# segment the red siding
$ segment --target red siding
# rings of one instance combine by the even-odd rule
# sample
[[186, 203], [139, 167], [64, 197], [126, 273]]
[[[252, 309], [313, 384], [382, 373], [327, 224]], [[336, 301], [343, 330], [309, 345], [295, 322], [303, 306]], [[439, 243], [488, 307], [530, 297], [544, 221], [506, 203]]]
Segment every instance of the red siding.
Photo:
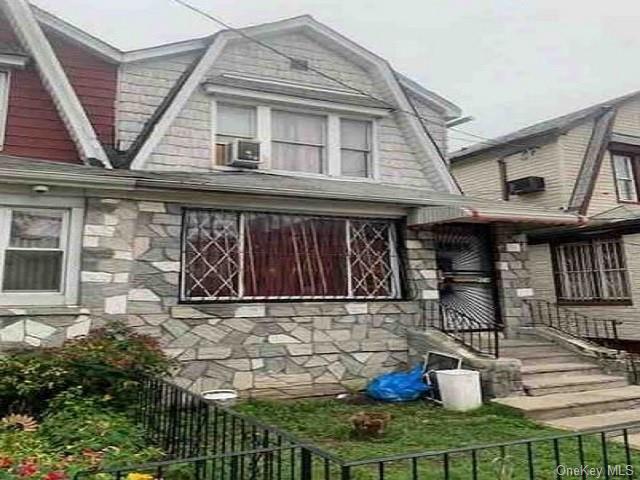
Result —
[[87, 50], [69, 42], [50, 32], [48, 37], [52, 45], [94, 128], [101, 142], [106, 145], [114, 146], [115, 114], [118, 66], [107, 62], [94, 55]]
[[[76, 148], [49, 94], [44, 87], [35, 66], [31, 63], [25, 70], [16, 69], [12, 71], [10, 81], [9, 102], [3, 154], [30, 157], [75, 163], [80, 163]], [[19, 43], [5, 19], [0, 19], [0, 41]]]
[[[31, 63], [26, 70], [13, 70], [11, 75], [8, 113], [3, 154], [29, 157], [74, 163], [80, 163], [78, 152], [49, 94], [44, 87], [35, 66]], [[115, 125], [115, 100], [117, 80], [117, 66], [109, 64], [97, 58], [90, 53], [52, 34], [48, 34], [51, 43], [101, 141], [107, 145], [113, 145]], [[17, 39], [4, 19], [0, 18], [0, 41], [18, 43]]]

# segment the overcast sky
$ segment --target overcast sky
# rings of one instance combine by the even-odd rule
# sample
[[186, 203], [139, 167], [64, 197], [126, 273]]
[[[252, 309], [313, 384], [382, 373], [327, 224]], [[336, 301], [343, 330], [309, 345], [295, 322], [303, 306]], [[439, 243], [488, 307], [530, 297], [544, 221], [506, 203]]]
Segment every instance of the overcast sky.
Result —
[[[461, 106], [465, 113], [477, 119], [459, 128], [479, 135], [491, 137], [616, 96], [640, 89], [640, 2], [635, 0], [333, 0], [189, 0], [192, 4], [211, 12], [237, 27], [308, 13], [388, 60], [398, 70]], [[216, 30], [216, 25], [169, 0], [32, 0], [38, 5], [124, 50], [206, 35]], [[473, 140], [458, 132], [450, 133], [458, 145]]]

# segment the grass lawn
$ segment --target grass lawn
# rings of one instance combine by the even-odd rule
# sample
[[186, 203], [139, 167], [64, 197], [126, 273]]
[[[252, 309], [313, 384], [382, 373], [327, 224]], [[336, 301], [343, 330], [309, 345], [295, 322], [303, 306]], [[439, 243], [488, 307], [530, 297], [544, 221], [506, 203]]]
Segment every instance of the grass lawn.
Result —
[[[533, 438], [541, 438], [568, 433], [539, 425], [504, 407], [496, 405], [486, 405], [475, 411], [467, 413], [450, 412], [432, 404], [420, 402], [401, 404], [348, 405], [331, 399], [283, 402], [253, 401], [238, 405], [237, 410], [282, 428], [313, 444], [346, 460], [361, 460], [390, 455], [434, 451]], [[527, 463], [528, 450], [525, 444], [504, 449], [495, 448], [479, 452], [477, 458], [480, 479], [505, 480], [530, 478]], [[584, 459], [580, 459], [577, 438], [562, 439], [558, 443], [560, 464], [574, 467], [585, 463], [596, 468], [603, 466], [604, 454], [598, 435], [584, 437]], [[385, 480], [434, 479], [443, 478], [443, 458], [420, 459], [414, 466], [408, 459], [385, 464]], [[354, 438], [351, 433], [350, 416], [361, 411], [390, 412], [392, 419], [383, 437], [363, 440]], [[535, 467], [533, 479], [555, 479], [556, 457], [552, 440], [534, 445], [532, 451]], [[472, 479], [472, 459], [469, 453], [451, 455], [449, 462], [451, 479]], [[607, 443], [606, 454], [609, 465], [627, 465], [625, 451], [617, 444]], [[353, 479], [380, 479], [378, 465], [353, 467]], [[640, 454], [633, 453], [636, 472], [640, 472]]]

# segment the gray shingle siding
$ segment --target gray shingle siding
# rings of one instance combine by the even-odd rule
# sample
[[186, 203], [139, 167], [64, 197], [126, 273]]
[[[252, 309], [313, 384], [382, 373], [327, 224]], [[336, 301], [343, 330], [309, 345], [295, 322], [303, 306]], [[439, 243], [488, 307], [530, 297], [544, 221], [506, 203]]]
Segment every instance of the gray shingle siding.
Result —
[[[193, 61], [197, 53], [193, 53], [124, 66], [121, 76], [118, 132], [122, 147], [126, 148], [141, 130], [144, 122], [188, 65]], [[211, 168], [211, 118], [209, 98], [200, 87], [193, 95], [147, 161], [146, 168], [156, 170], [206, 171]], [[381, 181], [443, 190], [442, 181], [433, 164], [441, 159], [427, 157], [413, 134], [405, 114], [393, 113], [378, 123], [378, 165]], [[388, 102], [395, 103], [382, 77], [366, 70], [357, 63], [338, 52], [328, 49], [304, 34], [289, 33], [275, 36], [267, 42], [293, 57], [308, 60], [310, 64], [326, 73]], [[336, 88], [343, 87], [312, 72], [291, 69], [288, 60], [254, 44], [241, 40], [228, 45], [208, 73], [207, 77], [228, 73]], [[442, 128], [429, 128], [441, 149], [446, 146], [446, 131]], [[421, 113], [430, 117], [439, 115], [420, 104]]]

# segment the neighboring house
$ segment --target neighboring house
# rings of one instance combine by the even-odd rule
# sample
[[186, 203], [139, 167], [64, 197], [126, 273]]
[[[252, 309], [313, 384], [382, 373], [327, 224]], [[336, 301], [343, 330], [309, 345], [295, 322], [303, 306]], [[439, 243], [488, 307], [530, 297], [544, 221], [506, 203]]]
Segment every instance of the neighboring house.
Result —
[[565, 211], [589, 217], [589, 225], [573, 228], [558, 228], [532, 232], [529, 236], [529, 265], [535, 297], [593, 317], [621, 319], [620, 336], [628, 340], [640, 340], [640, 210], [639, 206], [640, 152], [640, 93], [636, 92], [522, 129], [489, 142], [454, 152], [450, 157], [453, 172], [465, 193], [489, 199], [505, 200], [515, 205], [540, 206], [556, 212]]
[[[195, 390], [229, 387], [264, 395], [329, 393], [339, 385], [403, 365], [410, 358], [405, 329], [425, 325], [425, 302], [439, 301], [450, 310], [460, 309], [467, 322], [456, 329], [518, 327], [523, 299], [531, 294], [526, 268], [527, 250], [522, 229], [532, 225], [573, 225], [581, 221], [580, 216], [462, 197], [446, 163], [446, 123], [462, 115], [457, 106], [394, 71], [386, 61], [306, 15], [242, 30], [244, 34], [267, 43], [288, 56], [284, 57], [233, 31], [218, 31], [212, 37], [124, 53], [39, 10], [32, 11], [23, 0], [3, 0], [6, 36], [19, 39], [22, 64], [32, 73], [30, 82], [39, 85], [51, 129], [72, 139], [75, 153], [67, 141], [65, 153], [6, 150], [0, 160], [0, 342], [48, 345], [82, 334], [112, 318], [159, 338], [166, 351], [181, 362], [175, 379]], [[8, 95], [7, 139], [21, 97]], [[29, 146], [36, 147], [43, 136], [34, 131]], [[99, 82], [83, 78], [83, 71], [99, 76]]]

